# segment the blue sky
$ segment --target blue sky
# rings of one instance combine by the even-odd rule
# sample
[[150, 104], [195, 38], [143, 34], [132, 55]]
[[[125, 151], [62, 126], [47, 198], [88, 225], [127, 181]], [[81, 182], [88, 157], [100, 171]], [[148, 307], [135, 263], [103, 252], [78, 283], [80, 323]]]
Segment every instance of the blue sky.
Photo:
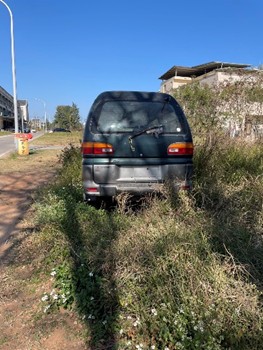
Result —
[[[18, 99], [28, 99], [30, 116], [44, 117], [44, 105], [38, 99], [45, 101], [48, 118], [52, 121], [57, 105], [71, 105], [73, 101], [79, 108], [82, 120], [84, 120], [94, 99], [100, 92], [108, 90], [125, 90], [158, 91], [160, 86], [160, 76], [174, 65], [191, 66], [213, 61], [222, 61], [238, 63], [246, 63], [256, 66], [263, 63], [263, 46], [262, 42], [263, 24], [263, 0], [223, 0], [219, 1], [169, 0], [95, 0], [5, 0], [13, 12], [14, 22], [16, 70]], [[10, 17], [5, 7], [0, 2], [0, 85], [13, 95], [12, 85], [10, 43]]]

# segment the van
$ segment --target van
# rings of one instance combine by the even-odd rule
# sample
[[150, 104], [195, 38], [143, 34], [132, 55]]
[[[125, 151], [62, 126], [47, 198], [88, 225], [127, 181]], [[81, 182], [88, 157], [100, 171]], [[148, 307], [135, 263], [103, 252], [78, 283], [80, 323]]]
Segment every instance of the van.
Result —
[[92, 105], [85, 124], [82, 146], [82, 175], [85, 201], [93, 201], [102, 197], [114, 197], [119, 193], [126, 192], [137, 195], [155, 191], [161, 188], [165, 181], [170, 180], [176, 189], [190, 189], [193, 169], [193, 145], [191, 132], [186, 118], [181, 108], [175, 99], [167, 94], [155, 92], [123, 91], [108, 91], [102, 93], [97, 97]]

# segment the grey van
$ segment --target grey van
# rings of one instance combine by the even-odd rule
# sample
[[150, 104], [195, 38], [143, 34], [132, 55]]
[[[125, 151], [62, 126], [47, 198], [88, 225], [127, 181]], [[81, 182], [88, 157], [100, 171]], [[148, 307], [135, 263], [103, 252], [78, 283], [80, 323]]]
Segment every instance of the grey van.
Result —
[[84, 198], [87, 202], [102, 197], [113, 197], [122, 192], [128, 192], [134, 194], [139, 194], [155, 191], [168, 179], [172, 181], [176, 188], [188, 189], [191, 187], [193, 147], [191, 132], [186, 118], [181, 108], [175, 99], [167, 94], [152, 92], [120, 91], [108, 91], [100, 94], [95, 100], [88, 115], [84, 131], [82, 146], [82, 174], [84, 190]]

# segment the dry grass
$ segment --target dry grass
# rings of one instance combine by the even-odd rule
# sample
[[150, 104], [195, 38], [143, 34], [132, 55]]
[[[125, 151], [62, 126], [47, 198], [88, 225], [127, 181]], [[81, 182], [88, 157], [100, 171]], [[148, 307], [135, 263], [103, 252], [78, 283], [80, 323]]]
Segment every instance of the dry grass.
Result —
[[32, 170], [40, 169], [47, 170], [55, 167], [53, 166], [58, 164], [58, 156], [61, 151], [59, 150], [38, 150], [33, 152], [32, 152], [27, 156], [20, 156], [14, 153], [10, 155], [6, 158], [0, 158], [0, 163], [1, 173], [3, 174], [11, 172], [28, 172]]
[[0, 134], [0, 138], [2, 136], [11, 135], [12, 133], [8, 131], [1, 131]]
[[[29, 156], [20, 156], [15, 153], [10, 154], [4, 158], [0, 158], [0, 165], [1, 173], [5, 173], [17, 171], [21, 171], [24, 172], [37, 169], [45, 169], [53, 166], [58, 163], [58, 157], [62, 149], [70, 144], [73, 145], [79, 146], [82, 136], [82, 132], [73, 132], [69, 133], [56, 133], [46, 134], [34, 140], [34, 138], [29, 144]], [[52, 149], [53, 146], [56, 149]]]
[[76, 132], [66, 133], [60, 132], [62, 133], [57, 132], [59, 133], [48, 133], [37, 139], [32, 141], [31, 144], [33, 146], [66, 146], [70, 144], [77, 146], [79, 146], [81, 142], [82, 138], [82, 132]]

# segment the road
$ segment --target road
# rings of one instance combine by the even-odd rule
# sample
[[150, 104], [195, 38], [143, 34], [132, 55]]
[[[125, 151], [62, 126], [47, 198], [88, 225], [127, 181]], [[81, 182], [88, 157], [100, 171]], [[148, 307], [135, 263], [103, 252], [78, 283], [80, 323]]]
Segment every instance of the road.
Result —
[[[14, 135], [12, 134], [10, 135], [4, 136], [0, 136], [0, 158], [9, 153], [10, 152], [15, 151], [15, 146]], [[38, 132], [33, 134], [33, 140], [39, 137], [44, 133], [42, 132]], [[30, 139], [29, 141], [31, 141]]]

